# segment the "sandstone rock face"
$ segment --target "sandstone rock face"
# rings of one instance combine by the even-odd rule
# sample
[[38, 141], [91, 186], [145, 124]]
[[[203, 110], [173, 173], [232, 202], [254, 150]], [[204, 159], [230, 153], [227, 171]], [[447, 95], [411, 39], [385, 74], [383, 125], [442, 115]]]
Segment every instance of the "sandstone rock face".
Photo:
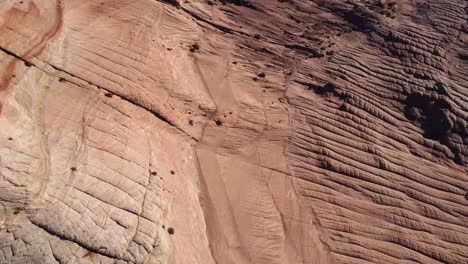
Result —
[[351, 263], [468, 263], [468, 62], [468, 3], [463, 0], [325, 0], [214, 0], [164, 1], [98, 0], [0, 0], [0, 263], [238, 263], [242, 264]]

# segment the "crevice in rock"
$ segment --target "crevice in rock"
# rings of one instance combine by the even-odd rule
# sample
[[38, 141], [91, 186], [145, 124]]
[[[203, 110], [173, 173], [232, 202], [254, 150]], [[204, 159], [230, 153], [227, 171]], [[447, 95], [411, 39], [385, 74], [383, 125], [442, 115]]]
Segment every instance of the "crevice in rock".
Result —
[[329, 82], [322, 85], [315, 84], [302, 81], [298, 80], [294, 80], [294, 82], [306, 86], [308, 89], [321, 96], [330, 95], [332, 95], [342, 100], [345, 99], [346, 95], [338, 90], [336, 86], [332, 83]]
[[103, 257], [112, 259], [117, 260], [121, 260], [123, 259], [111, 255], [106, 253], [105, 250], [108, 248], [103, 247], [95, 248], [84, 244], [74, 239], [61, 234], [52, 230], [41, 224], [37, 223], [32, 220], [28, 218], [31, 224], [43, 230], [50, 235], [58, 238], [58, 239], [74, 243], [90, 252], [94, 254], [99, 255]]
[[170, 5], [175, 7], [179, 9], [180, 9], [181, 6], [180, 5], [177, 0], [156, 0], [162, 3]]
[[249, 8], [254, 10], [259, 11], [259, 8], [252, 3], [252, 1], [248, 0], [220, 0], [220, 1], [223, 5], [228, 4], [233, 4], [237, 6], [241, 6]]
[[[233, 30], [230, 28], [217, 24], [206, 19], [185, 8], [181, 6], [180, 8], [185, 12], [195, 19], [202, 22], [206, 23], [221, 31], [225, 33], [232, 33], [235, 31]], [[243, 32], [236, 31], [234, 32], [241, 33], [243, 34]]]
[[[157, 111], [148, 108], [140, 104], [131, 98], [125, 96], [114, 92], [107, 89], [101, 86], [91, 82], [74, 74], [58, 67], [49, 63], [44, 61], [44, 63], [50, 66], [55, 70], [66, 74], [74, 78], [78, 79], [105, 91], [107, 95], [108, 94], [112, 94], [129, 103], [145, 110], [153, 115], [157, 118], [169, 125], [175, 128], [180, 132], [186, 135], [192, 139], [196, 141], [198, 140], [193, 137], [178, 127], [172, 122], [165, 117]], [[10, 51], [0, 46], [0, 50], [9, 55], [17, 59], [23, 61], [27, 65], [33, 66], [48, 75], [51, 76], [50, 74], [33, 63]], [[65, 82], [63, 81], [69, 82], [81, 87], [87, 88], [80, 84], [63, 77], [59, 77], [59, 82]], [[52, 77], [57, 77], [56, 75]]]
[[0, 50], [9, 55], [15, 58], [24, 62], [26, 66], [30, 67], [31, 66], [36, 66], [36, 65], [29, 61], [25, 59], [24, 59], [20, 56], [2, 47], [0, 47]]
[[341, 5], [337, 5], [333, 3], [327, 3], [327, 1], [322, 2], [323, 6], [328, 9], [334, 14], [340, 17], [344, 20], [356, 30], [367, 32], [365, 30], [371, 30], [375, 28], [375, 24], [378, 22], [378, 18], [376, 16], [371, 10], [373, 7], [375, 10], [375, 6], [371, 6], [374, 4], [370, 4], [370, 6], [366, 6], [355, 4], [354, 3], [351, 9], [348, 7], [344, 7]]
[[314, 58], [319, 58], [324, 57], [324, 54], [320, 52], [315, 49], [301, 45], [295, 44], [286, 44], [288, 45], [284, 45], [284, 47], [295, 50], [300, 52], [304, 52], [308, 53]]
[[[179, 131], [191, 138], [193, 137], [178, 127], [172, 122], [157, 111], [148, 108], [137, 102], [131, 98], [125, 96], [121, 94], [116, 93], [105, 88], [101, 86], [84, 79], [71, 73], [67, 71], [57, 67], [51, 64], [47, 63], [49, 65], [56, 70], [59, 71], [63, 72], [73, 77], [81, 80], [87, 82], [87, 83], [105, 91], [106, 95], [111, 94], [116, 96], [125, 101], [129, 103], [145, 110], [153, 115], [157, 118], [171, 126], [175, 128]], [[65, 78], [64, 79], [69, 82], [73, 83]]]

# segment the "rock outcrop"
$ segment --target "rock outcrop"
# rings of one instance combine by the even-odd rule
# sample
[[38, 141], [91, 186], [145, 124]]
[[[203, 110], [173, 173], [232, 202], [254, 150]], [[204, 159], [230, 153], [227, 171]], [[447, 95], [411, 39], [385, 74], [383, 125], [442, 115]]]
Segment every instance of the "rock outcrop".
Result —
[[224, 264], [317, 263], [468, 263], [468, 62], [468, 3], [463, 0], [310, 0], [199, 0], [139, 0], [14, 0], [0, 2], [0, 263], [220, 263]]

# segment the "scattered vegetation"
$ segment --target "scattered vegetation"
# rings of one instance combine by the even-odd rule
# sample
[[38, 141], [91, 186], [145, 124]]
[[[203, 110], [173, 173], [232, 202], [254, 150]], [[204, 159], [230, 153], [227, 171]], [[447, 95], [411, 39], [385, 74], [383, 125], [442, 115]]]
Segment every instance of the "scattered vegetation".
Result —
[[171, 227], [170, 226], [167, 230], [170, 235], [173, 235], [175, 232], [174, 228]]
[[190, 52], [195, 52], [199, 50], [200, 49], [200, 45], [197, 43], [193, 44], [190, 48]]
[[392, 2], [384, 3], [382, 1], [378, 1], [376, 5], [375, 6], [376, 9], [380, 9], [380, 14], [387, 17], [395, 18], [395, 14], [397, 10], [397, 3], [393, 1]]

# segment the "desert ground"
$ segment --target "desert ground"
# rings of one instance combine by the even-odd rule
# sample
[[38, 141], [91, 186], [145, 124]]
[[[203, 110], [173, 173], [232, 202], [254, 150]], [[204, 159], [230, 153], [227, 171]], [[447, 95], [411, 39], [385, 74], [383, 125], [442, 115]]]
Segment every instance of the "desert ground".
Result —
[[0, 263], [299, 264], [468, 264], [468, 2], [464, 0], [74, 0], [0, 0]]

